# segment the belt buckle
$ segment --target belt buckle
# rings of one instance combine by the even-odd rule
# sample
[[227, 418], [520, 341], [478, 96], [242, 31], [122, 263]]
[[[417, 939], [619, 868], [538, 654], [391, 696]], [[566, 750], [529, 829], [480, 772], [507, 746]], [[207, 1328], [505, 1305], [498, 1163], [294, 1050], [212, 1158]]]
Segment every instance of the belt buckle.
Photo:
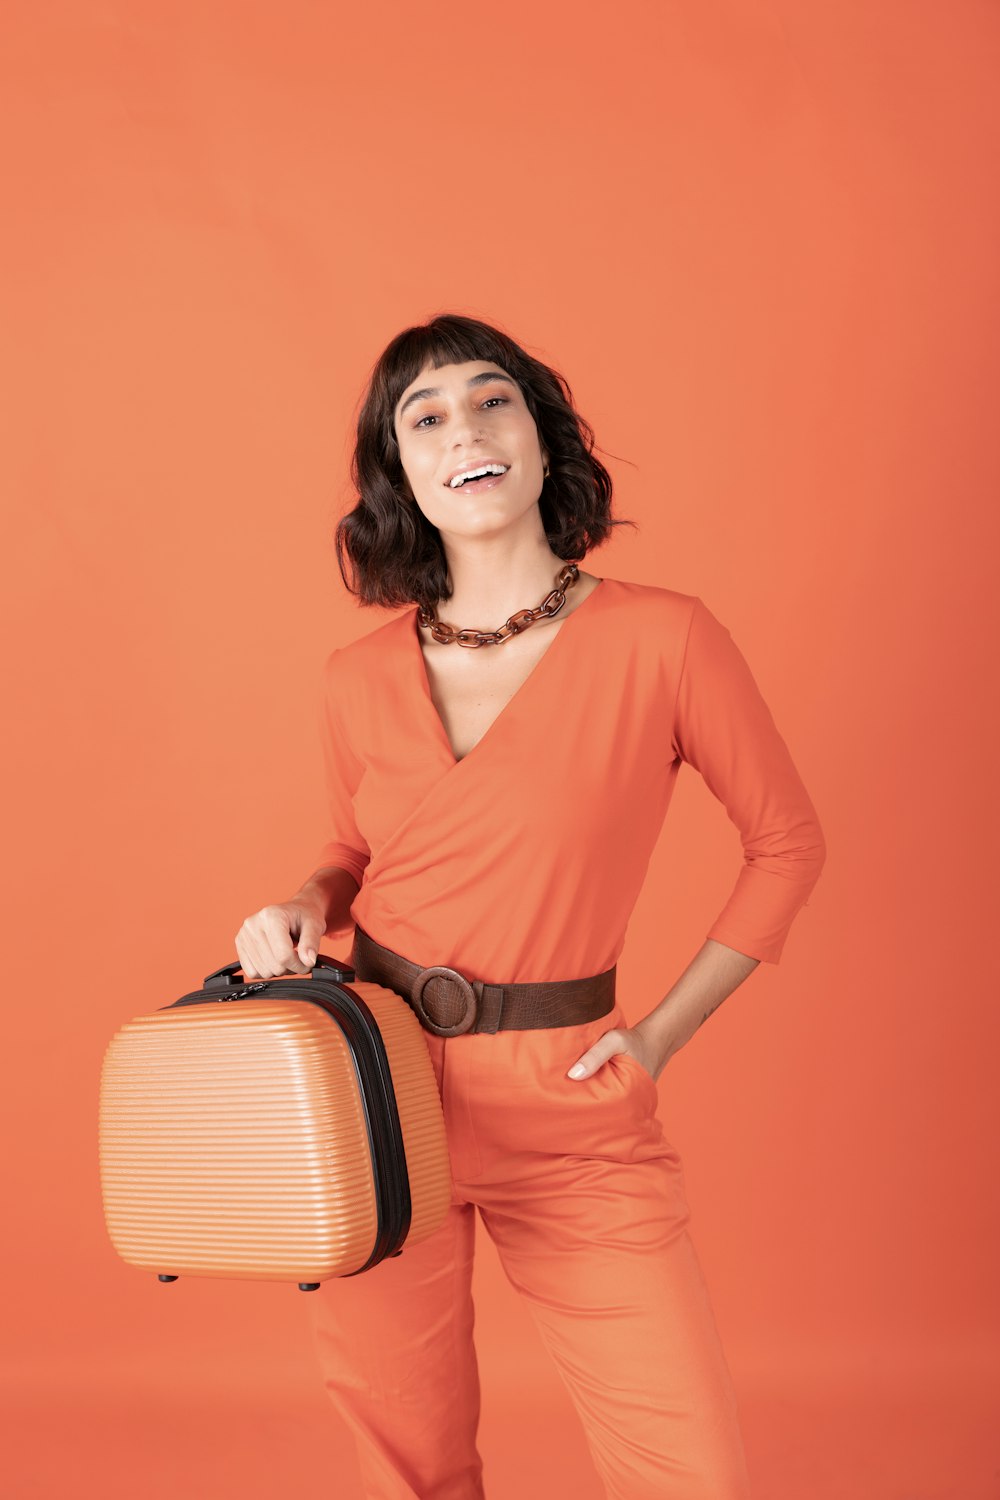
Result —
[[[460, 1035], [469, 1030], [476, 1020], [476, 995], [471, 983], [459, 972], [447, 966], [430, 966], [420, 971], [413, 981], [411, 987], [411, 1003], [421, 1021], [432, 1033], [444, 1037]], [[458, 1022], [448, 1027], [438, 1025], [427, 1013], [422, 1000], [423, 991], [429, 981], [437, 976], [444, 976], [458, 983], [465, 1002], [465, 1012]]]

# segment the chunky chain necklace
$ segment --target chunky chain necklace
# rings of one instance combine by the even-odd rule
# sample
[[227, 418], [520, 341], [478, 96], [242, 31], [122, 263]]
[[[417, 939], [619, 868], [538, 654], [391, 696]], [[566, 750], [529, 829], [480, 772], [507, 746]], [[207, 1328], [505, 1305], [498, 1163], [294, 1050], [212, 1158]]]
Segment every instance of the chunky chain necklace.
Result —
[[565, 603], [567, 590], [578, 582], [579, 568], [577, 562], [570, 562], [560, 569], [555, 586], [537, 607], [520, 610], [508, 618], [504, 625], [495, 630], [487, 631], [470, 628], [457, 630], [444, 622], [439, 621], [433, 608], [422, 605], [418, 606], [417, 617], [419, 625], [430, 630], [433, 639], [443, 644], [457, 643], [462, 646], [471, 647], [499, 644], [528, 628], [538, 620], [555, 615]]

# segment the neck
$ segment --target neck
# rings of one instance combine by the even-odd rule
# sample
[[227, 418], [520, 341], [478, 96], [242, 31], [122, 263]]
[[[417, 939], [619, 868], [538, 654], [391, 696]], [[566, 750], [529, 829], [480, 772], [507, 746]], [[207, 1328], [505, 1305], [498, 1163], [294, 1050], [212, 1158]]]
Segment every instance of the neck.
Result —
[[529, 557], [505, 557], [475, 555], [449, 556], [448, 562], [452, 596], [439, 602], [436, 611], [438, 617], [466, 628], [494, 628], [519, 610], [537, 607], [557, 585], [559, 574], [567, 564], [547, 548]]

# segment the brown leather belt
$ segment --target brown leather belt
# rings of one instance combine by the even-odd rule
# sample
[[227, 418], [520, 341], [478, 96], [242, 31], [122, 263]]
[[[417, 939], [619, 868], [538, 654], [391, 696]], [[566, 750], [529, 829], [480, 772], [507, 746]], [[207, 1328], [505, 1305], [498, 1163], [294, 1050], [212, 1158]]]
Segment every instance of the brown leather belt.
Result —
[[575, 1025], [597, 1019], [611, 1011], [615, 1003], [616, 965], [598, 975], [576, 980], [495, 984], [469, 979], [453, 968], [439, 965], [423, 967], [382, 946], [356, 925], [351, 960], [357, 979], [390, 987], [408, 1001], [423, 1026], [437, 1036], [449, 1037], [467, 1033], [494, 1033], [502, 1029], [531, 1029]]

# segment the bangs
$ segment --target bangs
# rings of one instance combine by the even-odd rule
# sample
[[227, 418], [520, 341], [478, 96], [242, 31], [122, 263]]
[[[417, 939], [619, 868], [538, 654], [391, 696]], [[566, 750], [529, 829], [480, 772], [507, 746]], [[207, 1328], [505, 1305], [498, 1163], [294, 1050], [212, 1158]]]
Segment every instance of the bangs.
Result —
[[478, 361], [493, 363], [518, 380], [516, 345], [485, 325], [460, 326], [439, 324], [408, 328], [385, 351], [382, 361], [389, 377], [386, 390], [390, 406], [394, 409], [401, 395], [427, 365], [435, 369], [446, 365]]

